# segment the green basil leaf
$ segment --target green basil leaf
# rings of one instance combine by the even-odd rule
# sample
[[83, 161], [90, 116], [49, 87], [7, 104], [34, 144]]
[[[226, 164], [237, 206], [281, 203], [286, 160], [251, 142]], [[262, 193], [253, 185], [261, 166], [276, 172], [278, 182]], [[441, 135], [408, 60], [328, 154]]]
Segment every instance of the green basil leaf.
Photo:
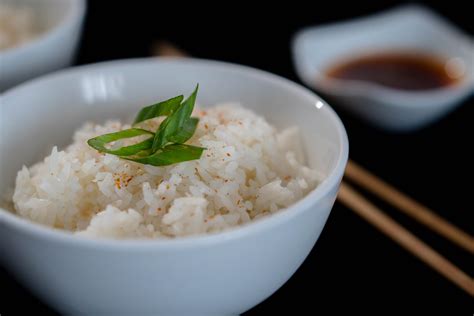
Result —
[[[141, 129], [133, 128], [131, 129], [123, 130], [118, 132], [101, 135], [91, 139], [87, 141], [88, 145], [92, 147], [100, 152], [107, 153], [119, 156], [127, 156], [134, 155], [140, 152], [145, 150], [150, 149], [153, 143], [153, 137], [154, 133]], [[135, 137], [142, 135], [150, 135], [149, 138], [139, 143], [128, 146], [122, 147], [118, 149], [109, 149], [105, 147], [106, 144], [122, 139], [130, 138]]]
[[165, 146], [170, 143], [172, 138], [181, 130], [186, 122], [191, 116], [196, 98], [199, 85], [197, 85], [195, 89], [191, 95], [169, 116], [163, 121], [155, 135], [152, 147], [152, 151], [155, 151]]
[[168, 116], [174, 112], [180, 105], [184, 97], [181, 95], [176, 97], [175, 97], [162, 102], [157, 103], [143, 108], [137, 115], [133, 123], [135, 125], [143, 121], [157, 117], [162, 116]]
[[182, 162], [186, 161], [195, 160], [200, 158], [205, 148], [190, 145], [182, 144], [172, 144], [160, 149], [154, 153], [148, 156], [142, 157], [135, 156], [131, 157], [122, 157], [125, 159], [145, 164], [156, 166], [164, 166]]
[[[199, 159], [206, 148], [199, 147], [183, 144], [192, 137], [196, 130], [199, 120], [198, 118], [191, 117], [196, 99], [199, 86], [198, 84], [192, 94], [183, 102], [183, 96], [178, 96], [143, 108], [137, 115], [134, 121], [134, 125], [153, 118], [161, 116], [167, 116], [160, 125], [155, 133], [139, 128], [133, 128], [113, 133], [102, 135], [88, 140], [88, 144], [93, 148], [101, 152], [113, 154], [125, 159], [141, 163], [157, 166], [163, 166], [191, 160]], [[116, 149], [108, 149], [106, 145], [117, 140], [135, 137], [142, 135], [148, 135], [150, 137], [138, 143]]]
[[196, 129], [199, 122], [199, 119], [194, 117], [190, 117], [187, 121], [186, 120], [183, 126], [176, 134], [169, 137], [169, 141], [173, 143], [180, 143], [180, 144], [184, 143], [192, 137], [195, 132]]

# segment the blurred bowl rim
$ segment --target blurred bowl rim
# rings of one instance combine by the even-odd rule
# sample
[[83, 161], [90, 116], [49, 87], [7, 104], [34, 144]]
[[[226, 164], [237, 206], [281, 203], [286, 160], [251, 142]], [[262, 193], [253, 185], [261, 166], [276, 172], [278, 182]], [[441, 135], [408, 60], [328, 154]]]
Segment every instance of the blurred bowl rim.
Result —
[[47, 29], [43, 32], [34, 37], [30, 40], [17, 46], [12, 46], [0, 51], [0, 58], [9, 58], [14, 55], [23, 53], [34, 48], [39, 45], [43, 42], [47, 41], [52, 38], [56, 37], [60, 34], [66, 32], [67, 27], [72, 27], [83, 19], [85, 15], [87, 6], [86, 0], [67, 0], [71, 5], [68, 11], [65, 15], [61, 17], [59, 23]]

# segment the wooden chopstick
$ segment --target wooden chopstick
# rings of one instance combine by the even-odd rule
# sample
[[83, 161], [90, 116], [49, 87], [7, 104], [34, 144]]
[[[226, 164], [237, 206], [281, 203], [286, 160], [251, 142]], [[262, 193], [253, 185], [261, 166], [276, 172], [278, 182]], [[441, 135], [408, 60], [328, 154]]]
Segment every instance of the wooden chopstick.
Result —
[[457, 227], [447, 221], [429, 209], [413, 199], [404, 194], [391, 185], [383, 181], [370, 172], [363, 168], [353, 161], [349, 159], [345, 172], [345, 176], [349, 179], [388, 202], [395, 206], [401, 211], [410, 216], [452, 242], [471, 253], [474, 253], [474, 238]]
[[[397, 243], [472, 296], [474, 296], [474, 280], [457, 267], [380, 210], [353, 189], [346, 183], [342, 181], [338, 196], [338, 200], [378, 229]], [[345, 174], [345, 176], [393, 204], [432, 229], [469, 251], [472, 249], [471, 237], [418, 203], [404, 195], [393, 187], [384, 182], [365, 170], [349, 159]], [[180, 57], [189, 57], [187, 53], [168, 42], [161, 41], [152, 46], [152, 55], [157, 56]], [[396, 200], [402, 196], [402, 203]], [[385, 189], [374, 189], [381, 186]]]
[[338, 196], [338, 200], [356, 213], [415, 256], [464, 290], [472, 296], [474, 296], [474, 280], [469, 276], [429, 246], [392, 219], [354, 190], [351, 186], [346, 183], [342, 182], [340, 188]]
[[157, 41], [153, 43], [151, 51], [153, 57], [154, 56], [158, 56], [177, 57], [189, 57], [189, 55], [179, 48], [173, 44], [170, 43], [166, 41]]

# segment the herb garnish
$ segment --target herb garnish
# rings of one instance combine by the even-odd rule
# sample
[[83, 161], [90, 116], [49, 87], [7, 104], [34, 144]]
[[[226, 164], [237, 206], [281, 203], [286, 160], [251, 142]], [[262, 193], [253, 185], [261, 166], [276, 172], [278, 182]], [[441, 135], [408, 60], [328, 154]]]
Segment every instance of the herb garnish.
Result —
[[[194, 106], [198, 89], [198, 84], [193, 93], [184, 101], [182, 95], [143, 108], [137, 115], [133, 123], [133, 127], [129, 129], [113, 133], [105, 134], [88, 140], [87, 144], [100, 152], [116, 155], [121, 158], [144, 164], [156, 166], [163, 166], [201, 158], [200, 157], [205, 148], [184, 144], [188, 140], [192, 137], [196, 129], [199, 119], [191, 116]], [[138, 143], [116, 149], [107, 149], [106, 144], [122, 139], [137, 137], [138, 136], [149, 135], [149, 137]], [[155, 132], [150, 131], [136, 127], [138, 123], [161, 116], [166, 116], [166, 118], [159, 126]]]

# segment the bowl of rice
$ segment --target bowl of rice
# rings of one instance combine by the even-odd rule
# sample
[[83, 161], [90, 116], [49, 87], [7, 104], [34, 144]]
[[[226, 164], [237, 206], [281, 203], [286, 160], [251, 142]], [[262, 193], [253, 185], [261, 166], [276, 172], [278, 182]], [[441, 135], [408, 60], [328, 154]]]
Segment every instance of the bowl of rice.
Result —
[[[33, 80], [1, 95], [0, 122], [0, 162], [2, 205], [0, 212], [0, 244], [3, 251], [1, 262], [31, 292], [61, 314], [110, 314], [221, 315], [240, 314], [264, 300], [286, 282], [306, 258], [320, 235], [334, 203], [348, 157], [348, 141], [344, 127], [335, 112], [314, 93], [288, 80], [266, 72], [243, 66], [207, 60], [154, 58], [110, 62], [74, 68]], [[160, 166], [141, 163], [90, 148], [90, 139], [130, 130], [133, 116], [141, 107], [180, 95], [188, 96], [198, 82], [199, 89], [192, 114], [196, 121], [194, 134], [188, 137], [185, 145], [203, 149], [201, 156], [185, 161]], [[145, 128], [155, 129], [166, 122], [157, 117], [144, 122]]]
[[0, 0], [0, 92], [31, 78], [66, 67], [72, 63], [76, 47], [80, 37], [80, 32], [86, 9], [86, 0]]

